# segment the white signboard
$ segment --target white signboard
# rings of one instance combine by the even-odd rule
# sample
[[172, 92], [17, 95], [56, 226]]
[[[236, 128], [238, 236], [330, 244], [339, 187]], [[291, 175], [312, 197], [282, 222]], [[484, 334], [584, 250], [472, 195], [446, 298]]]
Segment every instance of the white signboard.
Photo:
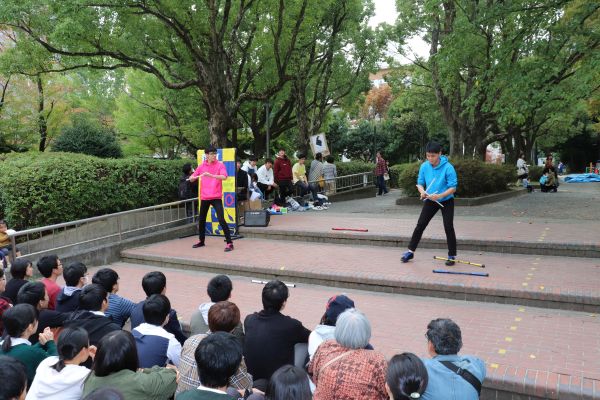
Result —
[[326, 138], [325, 133], [319, 133], [321, 134], [314, 135], [310, 137], [310, 141], [311, 149], [314, 157], [317, 153], [321, 153], [325, 157], [330, 154], [328, 147]]

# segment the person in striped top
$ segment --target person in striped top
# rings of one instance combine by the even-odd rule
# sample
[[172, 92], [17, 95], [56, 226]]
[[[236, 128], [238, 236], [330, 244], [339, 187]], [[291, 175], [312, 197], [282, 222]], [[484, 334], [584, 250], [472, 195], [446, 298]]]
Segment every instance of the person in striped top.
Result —
[[92, 278], [92, 282], [101, 286], [109, 293], [109, 303], [108, 308], [105, 313], [108, 316], [117, 324], [121, 327], [123, 327], [125, 323], [130, 317], [132, 311], [135, 305], [135, 303], [128, 299], [122, 297], [116, 294], [119, 289], [119, 277], [116, 271], [110, 268], [103, 268], [96, 272]]

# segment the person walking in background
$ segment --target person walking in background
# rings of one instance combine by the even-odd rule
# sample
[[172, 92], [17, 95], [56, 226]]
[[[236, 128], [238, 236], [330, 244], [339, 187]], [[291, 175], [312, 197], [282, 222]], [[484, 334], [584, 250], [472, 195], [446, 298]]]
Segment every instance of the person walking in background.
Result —
[[424, 203], [417, 225], [414, 230], [407, 251], [401, 256], [401, 261], [405, 263], [414, 258], [414, 254], [424, 231], [435, 214], [441, 209], [448, 248], [448, 260], [445, 265], [451, 266], [455, 264], [454, 260], [457, 254], [456, 243], [456, 237], [453, 225], [454, 207], [454, 194], [458, 184], [456, 172], [453, 166], [446, 157], [441, 155], [442, 149], [440, 144], [431, 141], [426, 148], [427, 161], [421, 164], [418, 175], [417, 186], [421, 199]]
[[387, 194], [388, 190], [386, 186], [386, 181], [385, 177], [388, 173], [388, 169], [386, 160], [382, 157], [381, 152], [376, 152], [376, 163], [375, 172], [376, 182], [378, 189], [377, 195], [381, 196]]
[[189, 178], [190, 182], [195, 182], [200, 178], [201, 182], [200, 195], [201, 202], [199, 216], [199, 241], [191, 247], [196, 248], [205, 247], [205, 227], [207, 214], [211, 205], [214, 208], [218, 218], [220, 226], [224, 233], [226, 242], [225, 252], [229, 252], [234, 250], [234, 248], [229, 228], [225, 220], [222, 198], [222, 181], [227, 180], [227, 173], [225, 165], [221, 162], [217, 160], [217, 152], [216, 148], [209, 146], [205, 151], [206, 159], [195, 171]]

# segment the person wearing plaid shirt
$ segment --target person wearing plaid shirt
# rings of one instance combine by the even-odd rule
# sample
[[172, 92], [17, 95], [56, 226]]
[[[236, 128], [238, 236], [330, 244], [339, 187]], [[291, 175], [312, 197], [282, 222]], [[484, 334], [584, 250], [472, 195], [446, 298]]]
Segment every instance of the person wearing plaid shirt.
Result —
[[[199, 387], [201, 382], [198, 373], [198, 369], [194, 354], [199, 344], [208, 334], [200, 334], [192, 336], [185, 341], [181, 354], [179, 368], [180, 378], [176, 392], [176, 395], [184, 391], [194, 389]], [[209, 326], [210, 332], [230, 332], [237, 326], [240, 321], [240, 312], [238, 307], [234, 303], [227, 301], [216, 302], [210, 309], [208, 316]], [[247, 368], [243, 357], [239, 367], [234, 375], [230, 377], [228, 384], [231, 387], [239, 391], [252, 391], [253, 379], [252, 375], [247, 372]]]

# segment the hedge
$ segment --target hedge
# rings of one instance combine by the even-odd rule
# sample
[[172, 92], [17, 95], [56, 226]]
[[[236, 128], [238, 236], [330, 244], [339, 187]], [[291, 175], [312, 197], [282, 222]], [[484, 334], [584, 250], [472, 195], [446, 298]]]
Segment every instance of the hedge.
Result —
[[[512, 166], [504, 165], [488, 164], [478, 160], [469, 160], [461, 159], [451, 161], [455, 168], [458, 178], [457, 197], [473, 197], [500, 192], [508, 189], [508, 184], [516, 180], [514, 169]], [[420, 163], [414, 163], [404, 167], [399, 179], [399, 185], [407, 196], [418, 196], [416, 185]]]
[[176, 200], [178, 181], [183, 164], [191, 160], [168, 161], [141, 158], [105, 159], [80, 154], [66, 153], [26, 153], [8, 155], [0, 164], [0, 210], [12, 229], [23, 229], [63, 222], [164, 203]]

